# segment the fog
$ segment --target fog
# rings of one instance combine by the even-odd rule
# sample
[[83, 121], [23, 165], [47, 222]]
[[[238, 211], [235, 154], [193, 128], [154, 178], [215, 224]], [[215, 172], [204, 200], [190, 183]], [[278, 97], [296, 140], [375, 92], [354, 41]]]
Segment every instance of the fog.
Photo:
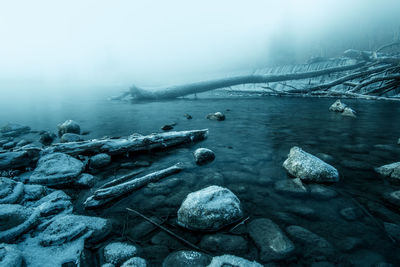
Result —
[[3, 1], [0, 5], [0, 33], [1, 39], [0, 60], [0, 90], [18, 95], [22, 92], [51, 94], [63, 92], [82, 92], [82, 88], [98, 91], [104, 88], [118, 92], [133, 83], [143, 86], [157, 86], [229, 75], [245, 70], [254, 70], [265, 66], [303, 62], [311, 56], [337, 56], [347, 48], [373, 49], [398, 37], [400, 28], [400, 0], [360, 0], [350, 1], [344, 0], [304, 1], [290, 0], [276, 1], [268, 0], [234, 1], [230, 0], [212, 1], [98, 1], [54, 1], [50, 0], [28, 1]]

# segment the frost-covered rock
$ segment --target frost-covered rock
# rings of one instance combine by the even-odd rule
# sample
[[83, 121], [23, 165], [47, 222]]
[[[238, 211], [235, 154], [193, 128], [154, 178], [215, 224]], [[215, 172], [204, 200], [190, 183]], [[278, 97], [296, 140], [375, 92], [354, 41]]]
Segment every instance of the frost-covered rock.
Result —
[[124, 262], [121, 266], [122, 267], [146, 267], [147, 265], [146, 260], [142, 258], [138, 257], [134, 257]]
[[72, 207], [71, 199], [67, 194], [60, 190], [57, 190], [43, 197], [30, 205], [32, 207], [40, 207], [40, 215], [43, 217], [49, 216], [62, 213], [71, 213], [73, 208]]
[[82, 141], [83, 140], [81, 136], [78, 134], [70, 133], [66, 133], [61, 136], [60, 141], [61, 143], [74, 142]]
[[345, 107], [342, 113], [340, 114], [343, 116], [352, 117], [356, 118], [356, 112], [352, 109], [349, 107]]
[[34, 226], [39, 222], [40, 213], [38, 209], [27, 208], [20, 205], [14, 204], [0, 204], [0, 223], [1, 221], [0, 230], [0, 242], [11, 242], [30, 229]]
[[95, 178], [93, 175], [86, 173], [82, 173], [77, 179], [74, 183], [74, 186], [81, 188], [91, 188], [95, 183]]
[[210, 120], [222, 121], [225, 120], [225, 116], [224, 114], [220, 112], [215, 112], [217, 113], [209, 113], [206, 118]]
[[250, 236], [254, 241], [260, 251], [259, 257], [262, 261], [267, 262], [273, 260], [279, 260], [283, 259], [287, 257], [294, 251], [295, 247], [291, 240], [285, 235], [278, 225], [277, 225], [269, 219], [263, 218], [253, 220], [249, 225], [249, 232]]
[[397, 162], [393, 163], [381, 166], [382, 167], [375, 168], [375, 171], [384, 177], [388, 178], [391, 181], [395, 183], [400, 183], [400, 162]]
[[134, 257], [137, 253], [138, 249], [135, 245], [131, 245], [126, 243], [116, 242], [115, 242], [108, 244], [104, 249], [104, 258], [107, 263], [111, 263], [115, 265], [118, 265], [122, 263], [130, 258]]
[[215, 231], [242, 218], [243, 214], [239, 200], [229, 189], [213, 185], [198, 191], [188, 194], [186, 198], [181, 205], [178, 211], [178, 216], [177, 221], [179, 225], [189, 229], [211, 231]]
[[3, 136], [8, 137], [16, 137], [30, 132], [31, 128], [28, 126], [21, 125], [16, 123], [7, 123], [6, 125], [0, 128], [0, 134], [1, 132]]
[[294, 179], [290, 179], [280, 180], [275, 183], [275, 190], [279, 192], [296, 196], [304, 196], [308, 194], [308, 191], [306, 187], [302, 183], [300, 178], [296, 178]]
[[36, 168], [33, 172], [31, 176], [29, 182], [37, 184], [42, 184], [50, 186], [57, 185], [63, 185], [68, 184], [74, 181], [78, 177], [82, 170], [84, 166], [82, 162], [75, 158], [63, 153], [53, 153], [41, 157], [39, 160]]
[[96, 169], [104, 167], [110, 164], [111, 160], [111, 156], [105, 153], [101, 153], [91, 157], [89, 163], [91, 168]]
[[330, 107], [329, 110], [332, 111], [339, 112], [343, 112], [346, 107], [346, 104], [342, 103], [340, 100], [336, 100]]
[[197, 266], [199, 267], [204, 266], [208, 266], [208, 265], [211, 261], [211, 257], [203, 253], [195, 251], [191, 251], [183, 250], [181, 251], [177, 251], [170, 254], [164, 259], [162, 266], [165, 267], [178, 267]]
[[250, 261], [246, 259], [237, 256], [231, 255], [221, 255], [223, 256], [219, 256], [213, 257], [211, 263], [206, 267], [223, 267], [227, 266], [244, 267], [262, 267], [264, 266], [255, 261]]
[[28, 167], [32, 165], [36, 162], [39, 157], [39, 152], [40, 154], [41, 149], [37, 147], [28, 145], [29, 146], [25, 146], [23, 150], [22, 150], [0, 153], [0, 170], [9, 169], [14, 169], [22, 167]]
[[0, 266], [9, 267], [18, 267], [22, 266], [23, 259], [22, 254], [15, 245], [7, 244], [0, 244]]
[[8, 178], [0, 177], [0, 204], [14, 204], [19, 202], [22, 198], [24, 194], [24, 184], [20, 182], [17, 182]]
[[193, 154], [195, 160], [197, 164], [202, 165], [209, 162], [213, 161], [215, 159], [215, 155], [213, 151], [209, 149], [205, 148], [197, 148]]
[[309, 256], [321, 256], [319, 255], [329, 256], [334, 253], [334, 249], [332, 245], [325, 239], [314, 233], [300, 226], [293, 225], [286, 228], [287, 233], [297, 242], [301, 243], [304, 247], [304, 253]]
[[28, 184], [24, 185], [24, 193], [22, 202], [30, 201], [34, 201], [39, 199], [45, 196], [47, 192], [46, 187], [41, 185], [33, 185]]
[[306, 181], [315, 182], [337, 182], [339, 179], [339, 174], [337, 170], [332, 166], [326, 163], [320, 159], [304, 151], [298, 147], [291, 147], [288, 157], [283, 164], [283, 167], [292, 175]]
[[57, 126], [58, 130], [58, 135], [61, 137], [63, 134], [68, 133], [80, 134], [80, 128], [79, 124], [72, 120], [68, 120], [61, 124], [60, 124]]

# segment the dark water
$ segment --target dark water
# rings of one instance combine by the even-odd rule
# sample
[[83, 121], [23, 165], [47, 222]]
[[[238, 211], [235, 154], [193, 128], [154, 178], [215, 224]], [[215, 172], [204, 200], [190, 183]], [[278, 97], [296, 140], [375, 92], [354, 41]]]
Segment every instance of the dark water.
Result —
[[[245, 213], [251, 219], [265, 217], [271, 219], [283, 229], [291, 224], [299, 225], [327, 239], [337, 249], [334, 257], [329, 259], [344, 266], [372, 266], [376, 263], [385, 261], [400, 266], [400, 248], [389, 239], [382, 226], [383, 221], [400, 224], [400, 211], [387, 206], [381, 198], [382, 193], [400, 188], [385, 182], [372, 171], [373, 167], [399, 161], [400, 147], [396, 144], [400, 134], [400, 103], [353, 100], [343, 101], [357, 111], [358, 119], [343, 117], [327, 110], [334, 99], [268, 97], [264, 98], [246, 98], [188, 99], [151, 103], [124, 103], [101, 100], [75, 101], [68, 102], [54, 112], [54, 107], [40, 107], [28, 115], [16, 113], [7, 117], [9, 121], [24, 123], [38, 129], [54, 129], [57, 124], [67, 119], [73, 119], [79, 122], [84, 130], [90, 130], [89, 138], [108, 136], [125, 136], [135, 132], [143, 134], [159, 132], [162, 125], [176, 122], [175, 130], [209, 129], [209, 138], [202, 142], [150, 155], [140, 155], [136, 158], [153, 162], [146, 172], [167, 167], [179, 161], [186, 163], [187, 170], [166, 179], [179, 178], [174, 187], [158, 190], [148, 187], [136, 192], [108, 207], [86, 213], [113, 219], [115, 232], [111, 238], [134, 241], [143, 248], [143, 256], [156, 265], [161, 263], [164, 257], [174, 250], [191, 248], [167, 238], [156, 241], [152, 238], [160, 232], [156, 230], [136, 240], [130, 232], [142, 219], [133, 215], [128, 215], [125, 208], [131, 207], [150, 217], [154, 215], [167, 221], [164, 225], [197, 245], [204, 234], [185, 231], [175, 226], [176, 211], [187, 194], [213, 184], [225, 186], [235, 193], [242, 202]], [[338, 197], [328, 200], [317, 200], [313, 198], [300, 198], [276, 192], [273, 185], [276, 181], [288, 178], [282, 164], [292, 146], [299, 146], [311, 154], [326, 153], [334, 158], [329, 162], [338, 169], [341, 176], [340, 182], [329, 186], [339, 193]], [[216, 161], [204, 166], [193, 165], [192, 152], [199, 147], [207, 147], [216, 153]], [[297, 245], [296, 255], [282, 262], [282, 266], [291, 265], [308, 265], [313, 260], [302, 255], [306, 254], [301, 245]], [[338, 211], [348, 207], [362, 207], [363, 215], [354, 221], [346, 221]], [[107, 172], [98, 175], [104, 179], [95, 186], [133, 170], [121, 169], [115, 163]], [[344, 240], [348, 237], [362, 238], [362, 245], [348, 253], [342, 250]], [[235, 254], [246, 258], [258, 260], [257, 250], [250, 240], [248, 252]], [[209, 112], [224, 112], [227, 120], [220, 122], [204, 119]], [[91, 192], [85, 191], [77, 194], [77, 212], [85, 213], [79, 205]], [[312, 216], [302, 216], [295, 212], [300, 207], [312, 208], [315, 212]], [[192, 114], [193, 120], [186, 120], [184, 113]], [[229, 229], [222, 230], [225, 234]]]

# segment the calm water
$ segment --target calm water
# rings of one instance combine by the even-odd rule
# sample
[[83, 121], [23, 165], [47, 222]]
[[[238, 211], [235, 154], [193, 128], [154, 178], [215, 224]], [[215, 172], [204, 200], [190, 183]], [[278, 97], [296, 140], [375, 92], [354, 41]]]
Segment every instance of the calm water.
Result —
[[[190, 248], [166, 238], [156, 241], [153, 237], [159, 233], [158, 229], [141, 238], [134, 238], [134, 227], [143, 220], [127, 213], [125, 207], [132, 207], [148, 216], [157, 216], [166, 220], [164, 225], [197, 245], [204, 234], [185, 231], [175, 226], [176, 212], [185, 196], [191, 192], [216, 183], [232, 190], [242, 202], [245, 213], [251, 219], [265, 217], [271, 219], [283, 229], [295, 223], [327, 239], [336, 248], [336, 254], [331, 260], [337, 263], [353, 263], [357, 266], [371, 266], [375, 263], [385, 261], [399, 266], [400, 260], [400, 250], [398, 245], [391, 242], [381, 226], [384, 221], [400, 224], [400, 212], [386, 206], [381, 197], [382, 193], [400, 188], [385, 182], [374, 173], [371, 168], [400, 160], [400, 148], [396, 142], [400, 135], [400, 103], [351, 100], [343, 101], [358, 112], [358, 119], [343, 117], [327, 110], [335, 99], [265, 97], [267, 98], [215, 98], [188, 99], [151, 103], [130, 103], [110, 102], [103, 99], [67, 100], [58, 105], [53, 104], [36, 106], [27, 114], [18, 111], [3, 116], [0, 122], [11, 121], [27, 124], [36, 129], [55, 130], [57, 124], [67, 119], [73, 119], [80, 123], [82, 130], [91, 131], [87, 138], [107, 136], [123, 136], [135, 133], [147, 134], [159, 131], [163, 124], [177, 123], [174, 130], [209, 129], [209, 138], [202, 142], [150, 155], [140, 155], [136, 158], [153, 162], [148, 172], [166, 167], [180, 161], [186, 163], [187, 169], [179, 174], [161, 180], [163, 190], [158, 191], [151, 186], [138, 191], [106, 208], [85, 213], [110, 218], [114, 221], [114, 239], [126, 239], [134, 241], [144, 248], [142, 255], [157, 266], [169, 252]], [[338, 169], [341, 175], [340, 183], [329, 186], [339, 193], [338, 197], [328, 200], [316, 200], [312, 198], [300, 198], [275, 192], [274, 185], [276, 181], [288, 178], [282, 164], [292, 146], [298, 146], [313, 154], [324, 153], [333, 157], [330, 163]], [[216, 153], [216, 161], [204, 166], [194, 166], [191, 153], [198, 147], [208, 147]], [[114, 164], [105, 173], [97, 174], [101, 179], [96, 186], [132, 170], [118, 168], [119, 164]], [[345, 207], [360, 207], [364, 208], [363, 216], [354, 221], [348, 222], [338, 212]], [[296, 254], [281, 265], [309, 264], [311, 260], [303, 256], [302, 246], [298, 244]], [[362, 245], [350, 252], [343, 252], [341, 248], [345, 237], [362, 238]], [[217, 111], [225, 112], [226, 120], [221, 122], [206, 120], [206, 114]], [[75, 195], [77, 212], [84, 213], [80, 205], [91, 192], [83, 191]], [[235, 255], [257, 260], [257, 251], [250, 240], [248, 252]], [[294, 210], [300, 207], [312, 208], [315, 212], [312, 216], [298, 215]], [[173, 178], [179, 179], [173, 187], [166, 187], [166, 181]], [[188, 121], [184, 116], [186, 112], [194, 118]]]

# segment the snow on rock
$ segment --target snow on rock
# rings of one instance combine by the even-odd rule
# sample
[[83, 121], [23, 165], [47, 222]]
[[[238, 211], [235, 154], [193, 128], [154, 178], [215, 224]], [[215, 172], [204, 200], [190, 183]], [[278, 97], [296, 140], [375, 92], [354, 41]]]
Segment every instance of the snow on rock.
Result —
[[0, 134], [1, 132], [4, 137], [16, 137], [26, 133], [30, 132], [31, 128], [28, 126], [21, 125], [16, 123], [7, 123], [6, 125], [0, 128]]
[[20, 182], [15, 182], [15, 181], [8, 178], [0, 177], [0, 204], [14, 204], [19, 202], [22, 198], [24, 194], [24, 184]]
[[22, 202], [30, 201], [34, 201], [38, 200], [43, 197], [47, 194], [47, 189], [45, 186], [39, 185], [33, 185], [27, 184], [25, 185], [24, 186], [24, 194]]
[[352, 117], [356, 118], [356, 112], [352, 109], [349, 107], [345, 107], [342, 113], [340, 114], [343, 116]]
[[81, 136], [79, 134], [71, 133], [66, 133], [61, 136], [60, 141], [61, 143], [74, 142], [82, 141], [83, 140]]
[[5, 244], [0, 244], [0, 266], [9, 267], [18, 267], [22, 266], [22, 260], [23, 262], [22, 254], [15, 245]]
[[38, 209], [27, 208], [23, 206], [16, 204], [0, 204], [0, 223], [1, 221], [0, 230], [0, 242], [10, 242], [17, 238], [37, 224], [39, 221], [40, 213]]
[[203, 253], [197, 251], [181, 250], [182, 251], [177, 251], [170, 254], [164, 259], [162, 267], [177, 267], [198, 266], [207, 266], [211, 261], [211, 257]]
[[400, 162], [397, 162], [393, 163], [381, 166], [382, 167], [375, 168], [375, 171], [384, 177], [388, 178], [391, 181], [395, 183], [400, 183]]
[[215, 112], [217, 113], [209, 113], [206, 118], [210, 120], [222, 121], [225, 120], [225, 116], [224, 114], [220, 112]]
[[146, 267], [147, 265], [146, 260], [142, 258], [138, 257], [134, 257], [124, 262], [121, 266], [122, 267]]
[[250, 236], [258, 247], [260, 251], [259, 257], [262, 261], [267, 262], [273, 260], [278, 260], [283, 259], [287, 257], [294, 251], [295, 247], [291, 240], [285, 235], [278, 225], [277, 225], [269, 219], [263, 218], [252, 220], [252, 222], [249, 225], [249, 232]]
[[122, 263], [128, 259], [131, 258], [137, 254], [138, 249], [135, 245], [131, 245], [126, 243], [116, 242], [115, 242], [108, 244], [104, 249], [104, 258], [107, 263], [111, 263], [115, 265], [118, 265]]
[[227, 266], [244, 267], [262, 267], [264, 266], [255, 261], [250, 261], [246, 259], [237, 256], [231, 255], [221, 255], [223, 256], [219, 256], [213, 257], [211, 263], [206, 267], [223, 267]]
[[198, 191], [188, 194], [186, 198], [181, 205], [178, 211], [177, 223], [183, 227], [196, 230], [215, 231], [242, 218], [243, 214], [239, 200], [229, 189], [213, 185]]
[[197, 148], [193, 154], [193, 155], [197, 164], [202, 165], [209, 162], [213, 161], [215, 159], [215, 155], [213, 151], [209, 149], [205, 148]]
[[111, 158], [108, 154], [104, 153], [102, 153], [91, 157], [89, 163], [91, 168], [95, 169], [102, 168], [110, 164], [111, 160]]
[[292, 147], [288, 156], [288, 158], [284, 161], [283, 166], [290, 174], [303, 180], [313, 182], [337, 182], [339, 179], [339, 174], [337, 170], [332, 166], [326, 163], [320, 159], [304, 151], [298, 147]]
[[31, 204], [30, 205], [30, 206], [39, 208], [41, 216], [45, 216], [44, 217], [62, 213], [71, 213], [73, 208], [72, 206], [71, 199], [67, 194], [60, 190], [57, 190], [43, 197], [37, 201]]
[[330, 106], [329, 110], [332, 111], [339, 112], [343, 112], [346, 107], [348, 106], [340, 101], [341, 100], [337, 100]]
[[30, 178], [30, 183], [41, 184], [48, 185], [46, 186], [63, 185], [68, 184], [74, 181], [79, 175], [83, 169], [84, 165], [81, 161], [66, 154], [62, 153], [53, 153], [46, 155], [42, 156], [39, 160], [36, 168], [33, 172]]
[[79, 124], [72, 120], [68, 120], [61, 124], [60, 124], [57, 126], [58, 130], [58, 135], [61, 137], [63, 134], [68, 133], [80, 134], [80, 128]]

